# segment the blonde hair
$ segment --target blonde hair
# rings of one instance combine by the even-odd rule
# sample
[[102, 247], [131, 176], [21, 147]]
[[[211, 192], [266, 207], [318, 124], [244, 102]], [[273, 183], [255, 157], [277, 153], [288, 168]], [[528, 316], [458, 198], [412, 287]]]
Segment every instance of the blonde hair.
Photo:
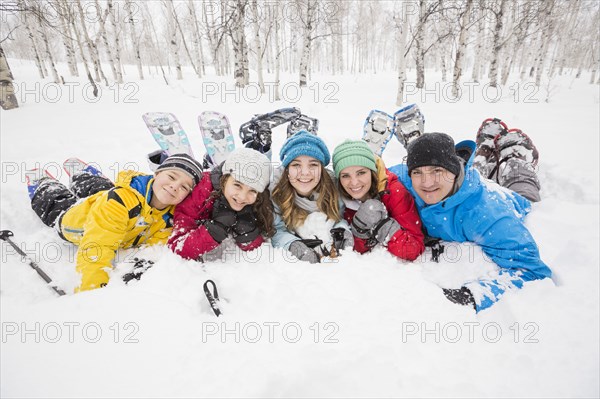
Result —
[[[272, 200], [281, 209], [281, 216], [287, 228], [293, 230], [303, 225], [308, 216], [309, 212], [297, 205], [295, 199], [297, 194], [289, 179], [289, 165], [282, 174], [281, 178], [275, 187], [271, 196]], [[327, 218], [336, 222], [340, 221], [338, 197], [338, 192], [332, 179], [327, 170], [320, 163], [321, 171], [321, 178], [314, 190], [320, 194], [317, 200], [317, 206], [320, 211], [326, 214]]]

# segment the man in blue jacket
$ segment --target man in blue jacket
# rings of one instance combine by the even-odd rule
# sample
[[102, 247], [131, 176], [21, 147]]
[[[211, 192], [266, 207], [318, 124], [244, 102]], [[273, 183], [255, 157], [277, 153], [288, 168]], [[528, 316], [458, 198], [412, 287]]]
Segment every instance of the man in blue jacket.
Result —
[[[447, 241], [474, 242], [481, 246], [486, 255], [499, 266], [497, 276], [467, 283], [459, 289], [444, 289], [447, 298], [456, 303], [472, 306], [478, 311], [488, 308], [508, 290], [522, 287], [524, 282], [551, 277], [551, 270], [540, 258], [538, 248], [531, 234], [523, 223], [523, 218], [531, 210], [531, 202], [523, 196], [513, 191], [481, 178], [479, 171], [472, 166], [476, 148], [475, 142], [469, 140], [461, 142], [455, 148], [453, 139], [445, 133], [426, 133], [411, 142], [407, 149], [407, 164], [401, 164], [390, 168], [399, 178], [414, 197], [421, 218], [429, 236]], [[527, 173], [522, 173], [524, 193], [529, 192], [531, 187], [539, 189], [539, 183]], [[519, 175], [512, 176], [519, 180]], [[461, 154], [467, 161], [457, 155]]]

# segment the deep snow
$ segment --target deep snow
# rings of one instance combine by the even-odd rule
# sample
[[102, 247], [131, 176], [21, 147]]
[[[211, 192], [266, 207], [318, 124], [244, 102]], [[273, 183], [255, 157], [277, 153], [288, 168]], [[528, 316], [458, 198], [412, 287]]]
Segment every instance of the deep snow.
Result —
[[[313, 265], [296, 262], [292, 256], [266, 245], [252, 253], [229, 252], [226, 260], [203, 265], [184, 260], [160, 247], [121, 252], [110, 284], [104, 289], [58, 298], [6, 244], [2, 244], [0, 286], [2, 333], [0, 367], [1, 397], [291, 397], [362, 397], [366, 396], [439, 397], [599, 397], [599, 169], [600, 97], [599, 88], [569, 74], [552, 80], [550, 103], [545, 103], [546, 91], [512, 81], [497, 102], [489, 101], [497, 95], [483, 84], [466, 86], [459, 102], [448, 97], [450, 86], [440, 81], [436, 71], [428, 71], [428, 91], [410, 96], [406, 101], [418, 103], [426, 119], [426, 131], [445, 131], [458, 140], [473, 139], [482, 119], [494, 116], [529, 134], [540, 151], [539, 175], [543, 187], [541, 203], [535, 204], [527, 220], [545, 261], [554, 271], [554, 279], [527, 283], [525, 289], [507, 294], [498, 304], [480, 314], [446, 301], [439, 286], [455, 287], [494, 268], [476, 245], [448, 243], [440, 264], [431, 262], [429, 250], [414, 263], [401, 262], [379, 248], [364, 256], [345, 252], [337, 263]], [[120, 169], [134, 167], [150, 172], [144, 157], [156, 147], [140, 116], [147, 111], [175, 112], [186, 131], [197, 154], [204, 154], [196, 117], [204, 110], [227, 113], [234, 131], [255, 114], [293, 105], [320, 120], [319, 133], [331, 150], [345, 138], [359, 138], [366, 115], [372, 108], [394, 113], [396, 79], [393, 73], [353, 76], [312, 76], [310, 87], [299, 92], [293, 76], [287, 76], [287, 101], [273, 102], [269, 92], [258, 99], [255, 88], [246, 89], [237, 99], [229, 78], [186, 79], [166, 86], [161, 75], [104, 90], [98, 102], [87, 101], [84, 80], [65, 87], [39, 81], [32, 63], [13, 59], [9, 61], [17, 80], [19, 109], [0, 113], [2, 175], [0, 228], [14, 230], [16, 240], [69, 294], [78, 283], [74, 265], [75, 247], [62, 242], [55, 232], [43, 225], [29, 207], [23, 171], [41, 165], [66, 182], [59, 165], [72, 155], [97, 165], [112, 179]], [[134, 255], [157, 261], [142, 279], [126, 286], [118, 277], [130, 270]], [[202, 285], [208, 277], [217, 283], [222, 298], [223, 317], [214, 317], [202, 292]], [[383, 156], [389, 166], [401, 162], [405, 149], [393, 138]], [[285, 137], [285, 126], [275, 129], [274, 146], [276, 155]], [[136, 76], [132, 67], [127, 77]]]

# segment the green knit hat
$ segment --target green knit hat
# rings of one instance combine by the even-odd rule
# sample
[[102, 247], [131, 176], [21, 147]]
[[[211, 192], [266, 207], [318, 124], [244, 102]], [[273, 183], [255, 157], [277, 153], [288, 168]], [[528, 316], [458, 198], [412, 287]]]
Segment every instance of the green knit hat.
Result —
[[340, 172], [345, 168], [351, 166], [362, 166], [377, 172], [376, 162], [374, 154], [365, 141], [361, 140], [346, 140], [336, 147], [333, 153], [333, 166], [336, 178], [339, 178]]

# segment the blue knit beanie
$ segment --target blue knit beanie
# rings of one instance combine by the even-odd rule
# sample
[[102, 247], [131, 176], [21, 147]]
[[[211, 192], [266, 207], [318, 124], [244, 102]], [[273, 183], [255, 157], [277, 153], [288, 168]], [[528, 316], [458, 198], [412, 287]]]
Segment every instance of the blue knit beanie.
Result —
[[326, 167], [330, 162], [330, 154], [327, 147], [321, 138], [304, 130], [302, 130], [286, 140], [280, 151], [280, 159], [284, 167], [286, 167], [296, 158], [303, 155], [317, 159]]

